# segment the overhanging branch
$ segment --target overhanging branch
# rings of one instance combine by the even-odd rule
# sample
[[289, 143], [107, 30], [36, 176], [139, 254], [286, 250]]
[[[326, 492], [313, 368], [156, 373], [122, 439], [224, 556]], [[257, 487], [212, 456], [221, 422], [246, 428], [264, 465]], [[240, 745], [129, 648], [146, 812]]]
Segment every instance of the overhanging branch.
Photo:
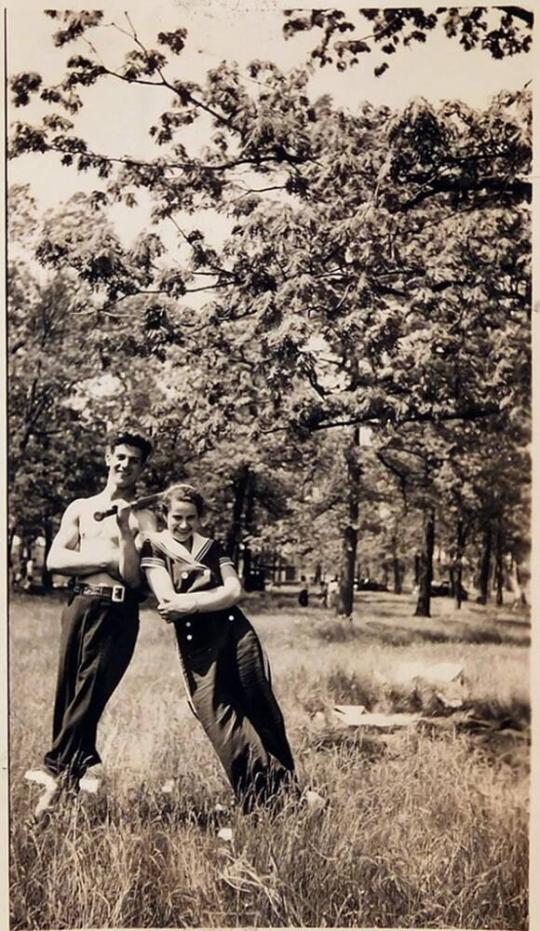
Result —
[[502, 412], [497, 405], [487, 405], [483, 407], [471, 406], [463, 409], [438, 412], [433, 411], [424, 413], [416, 412], [400, 417], [384, 416], [368, 413], [341, 420], [336, 420], [318, 423], [308, 426], [311, 432], [336, 427], [358, 425], [370, 425], [375, 426], [390, 423], [397, 426], [406, 423], [435, 423], [454, 420], [472, 421], [498, 415]]

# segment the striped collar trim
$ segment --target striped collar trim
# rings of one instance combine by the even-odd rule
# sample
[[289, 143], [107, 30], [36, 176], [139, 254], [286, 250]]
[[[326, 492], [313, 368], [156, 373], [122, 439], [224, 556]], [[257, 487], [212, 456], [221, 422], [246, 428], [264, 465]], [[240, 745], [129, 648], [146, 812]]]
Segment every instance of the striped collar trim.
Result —
[[195, 569], [202, 569], [206, 568], [203, 564], [199, 562], [208, 551], [213, 541], [195, 532], [193, 535], [193, 551], [191, 552], [182, 544], [174, 538], [168, 530], [158, 532], [153, 532], [146, 535], [148, 540], [162, 552], [174, 560], [183, 562]]

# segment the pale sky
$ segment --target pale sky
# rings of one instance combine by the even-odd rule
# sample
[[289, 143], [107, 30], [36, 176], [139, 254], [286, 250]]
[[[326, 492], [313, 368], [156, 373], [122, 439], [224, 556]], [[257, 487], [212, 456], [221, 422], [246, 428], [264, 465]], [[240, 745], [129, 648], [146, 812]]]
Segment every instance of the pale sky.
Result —
[[[401, 108], [411, 97], [423, 96], [434, 102], [457, 97], [476, 107], [486, 106], [491, 96], [501, 90], [521, 88], [532, 76], [531, 54], [496, 61], [483, 51], [466, 52], [444, 36], [433, 32], [424, 46], [416, 44], [388, 58], [377, 51], [361, 56], [359, 64], [343, 73], [330, 66], [316, 72], [309, 89], [314, 96], [330, 92], [337, 103], [354, 111], [362, 99]], [[272, 60], [285, 71], [301, 64], [320, 36], [320, 30], [299, 34], [289, 42], [282, 38], [283, 13], [269, 0], [259, 0], [259, 9], [241, 9], [234, 2], [144, 3], [131, 1], [127, 13], [144, 43], [155, 47], [156, 32], [185, 26], [188, 30], [187, 48], [174, 61], [174, 76], [203, 82], [206, 71], [225, 59], [238, 62], [242, 67], [255, 58]], [[94, 149], [111, 154], [145, 157], [160, 151], [148, 136], [148, 129], [170, 102], [168, 91], [131, 86], [112, 79], [84, 92], [86, 105], [75, 119], [77, 132], [87, 138]], [[60, 26], [32, 4], [21, 3], [8, 8], [8, 75], [28, 70], [41, 72], [47, 84], [61, 78], [67, 57], [86, 48], [72, 44], [56, 50], [49, 36]], [[97, 187], [95, 174], [80, 175], [73, 169], [66, 169], [52, 156], [29, 155], [8, 163], [9, 183], [30, 181], [41, 206], [46, 210], [77, 191]], [[108, 67], [117, 67], [130, 43], [113, 25], [103, 25], [88, 34]], [[131, 211], [126, 225], [120, 218], [120, 230], [127, 239], [148, 214], [143, 203], [139, 210]], [[10, 111], [9, 120], [31, 121], [43, 112], [38, 104]], [[202, 120], [185, 132], [191, 145], [204, 144], [209, 126]], [[105, 21], [128, 28], [123, 9], [107, 3]], [[387, 59], [391, 68], [378, 79], [373, 74], [373, 66]]]

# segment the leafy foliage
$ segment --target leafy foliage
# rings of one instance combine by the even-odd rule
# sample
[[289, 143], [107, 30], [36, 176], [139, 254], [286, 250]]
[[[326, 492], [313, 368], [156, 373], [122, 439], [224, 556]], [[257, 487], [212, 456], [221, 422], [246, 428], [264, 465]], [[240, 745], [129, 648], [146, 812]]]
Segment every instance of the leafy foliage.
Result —
[[[376, 51], [387, 57], [393, 55], [399, 48], [426, 42], [437, 28], [443, 29], [447, 37], [456, 41], [467, 51], [477, 48], [484, 49], [495, 59], [528, 52], [532, 42], [533, 13], [523, 7], [475, 7], [471, 9], [451, 8], [437, 8], [428, 12], [420, 8], [360, 9], [360, 23], [340, 10], [286, 10], [283, 34], [286, 39], [292, 39], [299, 31], [322, 30], [322, 39], [311, 51], [311, 61], [319, 66], [334, 65], [341, 71], [358, 63], [360, 55]], [[380, 77], [389, 67], [389, 61], [384, 59], [374, 69], [374, 74]], [[370, 30], [367, 35], [358, 36], [366, 27]]]
[[[411, 511], [441, 507], [443, 533], [450, 542], [458, 516], [479, 527], [488, 511], [513, 521], [501, 503], [508, 489], [502, 464], [511, 456], [514, 488], [528, 481], [526, 446], [530, 387], [529, 333], [530, 315], [530, 94], [526, 91], [500, 93], [483, 112], [451, 100], [436, 106], [414, 99], [400, 112], [365, 104], [354, 114], [335, 107], [329, 97], [311, 98], [306, 67], [284, 74], [271, 62], [253, 61], [246, 81], [237, 65], [223, 62], [200, 85], [179, 78], [186, 29], [157, 35], [158, 50], [145, 45], [128, 17], [131, 48], [116, 68], [106, 68], [85, 33], [100, 26], [100, 14], [53, 13], [64, 24], [57, 43], [82, 42], [85, 53], [70, 56], [63, 81], [47, 88], [37, 74], [16, 75], [11, 82], [14, 106], [22, 107], [37, 94], [50, 110], [40, 124], [15, 122], [9, 148], [12, 158], [27, 152], [54, 152], [66, 167], [95, 174], [97, 187], [90, 195], [77, 195], [41, 225], [34, 252], [41, 265], [78, 283], [62, 309], [75, 324], [62, 344], [74, 373], [46, 375], [57, 397], [84, 382], [85, 364], [124, 386], [118, 398], [97, 401], [95, 410], [137, 417], [162, 443], [149, 478], [157, 483], [185, 474], [209, 476], [220, 533], [234, 525], [247, 543], [319, 551], [336, 526], [356, 547], [366, 505], [386, 499], [398, 525], [406, 486]], [[169, 105], [147, 130], [157, 149], [154, 157], [96, 151], [76, 131], [76, 115], [86, 103], [86, 89], [112, 80], [168, 92]], [[419, 42], [439, 23], [467, 47], [481, 44], [495, 55], [527, 50], [529, 41], [515, 27], [524, 17], [505, 8], [499, 36], [494, 38], [487, 11], [364, 11], [384, 55], [401, 42]], [[110, 210], [134, 206], [141, 192], [151, 201], [151, 225], [127, 247], [115, 232]], [[351, 24], [337, 11], [313, 11], [289, 29], [324, 28], [326, 49], [336, 33], [349, 36]], [[25, 305], [27, 283], [15, 299], [17, 326], [33, 326], [43, 301]], [[200, 213], [224, 219], [229, 231], [219, 247], [200, 229]], [[371, 454], [351, 449], [350, 429], [369, 423], [375, 437]], [[199, 119], [208, 127], [206, 147], [190, 152], [182, 130]], [[328, 503], [328, 518], [317, 531], [318, 482]], [[345, 39], [339, 60], [344, 65], [365, 50]], [[361, 521], [342, 509], [348, 493], [356, 495]], [[492, 451], [501, 435], [508, 439], [500, 456], [483, 456], [484, 443]], [[246, 475], [250, 490], [240, 507], [238, 494]], [[29, 422], [21, 400], [15, 401], [20, 424]], [[79, 333], [91, 348], [81, 365]], [[328, 487], [321, 470], [335, 461]], [[48, 409], [51, 423], [60, 417], [59, 406]], [[362, 490], [355, 489], [357, 466], [361, 467]], [[394, 553], [396, 529], [387, 542]], [[59, 352], [53, 337], [46, 351]], [[418, 541], [418, 516], [411, 534]], [[516, 514], [523, 504], [511, 497]]]

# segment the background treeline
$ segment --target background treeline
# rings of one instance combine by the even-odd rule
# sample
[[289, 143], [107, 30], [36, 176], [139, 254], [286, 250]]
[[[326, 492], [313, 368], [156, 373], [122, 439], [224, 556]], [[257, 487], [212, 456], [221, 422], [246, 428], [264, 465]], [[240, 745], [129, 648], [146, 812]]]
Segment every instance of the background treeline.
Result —
[[[62, 81], [50, 88], [36, 72], [16, 75], [11, 82], [15, 107], [39, 97], [47, 111], [41, 122], [15, 122], [10, 155], [39, 152], [95, 179], [95, 189], [79, 193], [44, 214], [34, 202], [30, 185], [13, 185], [9, 197], [9, 327], [10, 533], [26, 539], [40, 532], [48, 544], [67, 501], [100, 486], [104, 437], [110, 424], [146, 430], [157, 447], [144, 481], [151, 490], [186, 477], [201, 485], [211, 502], [210, 525], [238, 555], [240, 546], [294, 558], [340, 578], [340, 612], [351, 614], [354, 578], [359, 565], [383, 566], [397, 592], [417, 554], [418, 614], [428, 614], [435, 550], [441, 548], [459, 602], [464, 569], [485, 602], [494, 572], [498, 601], [511, 580], [519, 595], [529, 547], [530, 340], [530, 91], [500, 92], [483, 111], [454, 100], [436, 106], [417, 98], [400, 111], [363, 102], [351, 113], [324, 96], [314, 99], [308, 87], [313, 64], [283, 74], [272, 62], [253, 61], [246, 76], [235, 64], [222, 62], [200, 85], [178, 78], [187, 30], [159, 34], [148, 47], [128, 19], [129, 50], [115, 69], [105, 65], [86, 35], [98, 34], [103, 13], [51, 13], [60, 24], [55, 45], [74, 44]], [[77, 130], [81, 109], [106, 104], [107, 81], [166, 90], [171, 103], [149, 129], [157, 147], [155, 157], [97, 151]], [[382, 35], [393, 47], [441, 26], [468, 48], [482, 43], [496, 57], [528, 50], [528, 22], [515, 7], [492, 12], [475, 15], [445, 11], [422, 23], [396, 10], [371, 14], [374, 48]], [[287, 19], [287, 33], [323, 27], [325, 39], [311, 57], [318, 64], [349, 67], [365, 49], [353, 47], [342, 13]], [[148, 225], [126, 245], [115, 226], [115, 217], [140, 203], [148, 203]], [[206, 131], [206, 145], [196, 148], [182, 131], [198, 120]], [[490, 37], [489, 16], [499, 16], [498, 37]], [[224, 233], [212, 235], [212, 217]]]

